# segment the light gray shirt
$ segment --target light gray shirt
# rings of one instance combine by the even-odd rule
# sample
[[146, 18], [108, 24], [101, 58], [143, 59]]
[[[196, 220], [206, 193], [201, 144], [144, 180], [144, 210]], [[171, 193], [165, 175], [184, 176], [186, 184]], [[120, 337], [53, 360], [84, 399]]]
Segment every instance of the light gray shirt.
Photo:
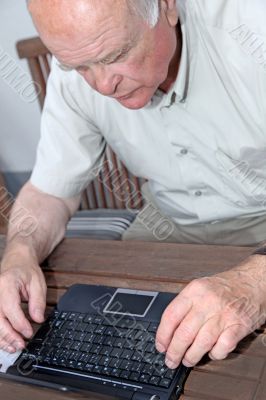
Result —
[[47, 96], [42, 118], [41, 134], [36, 163], [31, 179], [34, 185], [45, 192], [61, 197], [68, 197], [80, 193], [93, 177], [93, 170], [99, 163], [107, 141], [132, 174], [149, 179], [150, 190], [159, 208], [178, 223], [187, 225], [264, 214], [266, 210], [266, 6], [265, 0], [179, 0], [183, 42], [182, 58], [177, 80], [168, 94], [164, 95], [158, 91], [147, 106], [139, 110], [126, 109], [113, 99], [105, 97], [91, 89], [76, 71], [62, 71], [54, 60], [48, 86]]

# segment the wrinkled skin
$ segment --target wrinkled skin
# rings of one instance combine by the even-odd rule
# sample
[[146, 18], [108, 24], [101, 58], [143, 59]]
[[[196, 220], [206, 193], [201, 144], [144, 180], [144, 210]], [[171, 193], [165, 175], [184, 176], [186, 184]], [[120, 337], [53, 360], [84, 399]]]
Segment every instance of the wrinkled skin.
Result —
[[33, 0], [28, 4], [36, 26], [44, 42], [51, 51], [64, 66], [76, 69], [84, 78], [92, 88], [104, 95], [114, 98], [127, 108], [136, 109], [143, 107], [148, 103], [159, 86], [166, 91], [172, 86], [177, 74], [181, 51], [182, 40], [176, 28], [178, 21], [178, 15], [174, 0], [163, 0], [160, 19], [155, 27], [151, 29], [145, 21], [130, 11], [126, 0], [107, 0], [100, 2], [93, 0]]
[[266, 273], [264, 256], [251, 256], [247, 261], [232, 270], [224, 272], [212, 277], [194, 280], [172, 301], [163, 314], [156, 338], [158, 351], [166, 352], [167, 365], [171, 368], [176, 368], [180, 362], [189, 367], [196, 365], [207, 352], [212, 359], [219, 360], [226, 358], [228, 354], [234, 350], [240, 340], [262, 325], [265, 321], [266, 315], [266, 297], [265, 293]]
[[[105, 96], [111, 97], [125, 107], [132, 109], [142, 108], [148, 103], [159, 86], [166, 93], [172, 85], [177, 76], [182, 45], [180, 32], [176, 29], [178, 18], [174, 0], [162, 0], [160, 20], [156, 26], [152, 29], [140, 18], [130, 13], [125, 0], [107, 0], [100, 2], [93, 0], [30, 0], [29, 8], [36, 26], [44, 42], [65, 69], [76, 69], [93, 89]], [[265, 277], [266, 265], [264, 256], [252, 256], [232, 270], [214, 276], [193, 281], [172, 301], [163, 314], [156, 338], [156, 345], [158, 350], [166, 353], [166, 363], [171, 368], [175, 368], [181, 361], [188, 366], [194, 366], [207, 352], [212, 359], [223, 359], [234, 349], [239, 341], [265, 321], [266, 303]], [[14, 279], [4, 274], [0, 281], [0, 294], [8, 279]], [[38, 276], [38, 284], [42, 286], [43, 278]], [[12, 326], [18, 326], [14, 320]]]

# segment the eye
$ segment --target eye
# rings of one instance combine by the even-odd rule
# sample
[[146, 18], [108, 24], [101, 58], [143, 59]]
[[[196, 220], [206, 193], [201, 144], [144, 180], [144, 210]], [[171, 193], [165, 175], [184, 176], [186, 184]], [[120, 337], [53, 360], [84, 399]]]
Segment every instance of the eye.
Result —
[[110, 64], [118, 63], [124, 61], [127, 57], [128, 56], [129, 50], [125, 50], [125, 51], [116, 56], [115, 59], [110, 60], [106, 59], [101, 61], [101, 62], [98, 63], [101, 65], [112, 65]]

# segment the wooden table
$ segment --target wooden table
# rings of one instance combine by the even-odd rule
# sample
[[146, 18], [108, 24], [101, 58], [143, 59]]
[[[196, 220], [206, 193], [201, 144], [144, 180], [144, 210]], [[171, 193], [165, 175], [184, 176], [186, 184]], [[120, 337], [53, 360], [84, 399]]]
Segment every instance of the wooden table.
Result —
[[[158, 243], [99, 241], [68, 239], [63, 242], [48, 259], [44, 268], [48, 289], [47, 305], [49, 311], [69, 286], [74, 283], [91, 283], [143, 289], [177, 292], [183, 288], [192, 279], [213, 274], [228, 269], [251, 253], [251, 248], [166, 244]], [[220, 362], [209, 361], [195, 368], [191, 373], [185, 385], [185, 392], [181, 400], [266, 400], [266, 348], [263, 344], [264, 331], [262, 330], [251, 335], [240, 343], [238, 347], [228, 359]], [[1, 380], [0, 385], [0, 398], [6, 400], [47, 399], [50, 395], [52, 400], [71, 400], [84, 398], [91, 399], [110, 399], [109, 397], [93, 394], [88, 397], [77, 394], [64, 394], [53, 391], [11, 383]], [[0, 243], [0, 256], [4, 246], [3, 239]]]

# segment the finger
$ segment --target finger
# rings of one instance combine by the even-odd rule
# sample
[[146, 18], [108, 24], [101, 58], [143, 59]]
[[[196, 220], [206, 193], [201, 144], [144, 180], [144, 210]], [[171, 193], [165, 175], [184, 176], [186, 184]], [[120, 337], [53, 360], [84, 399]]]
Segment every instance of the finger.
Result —
[[187, 350], [191, 345], [205, 321], [205, 314], [191, 311], [184, 319], [176, 330], [173, 337], [167, 350], [166, 357], [166, 365], [172, 369], [177, 368], [184, 356]]
[[29, 309], [29, 313], [32, 319], [36, 322], [40, 323], [44, 321], [44, 315], [46, 304], [46, 286], [44, 280], [45, 279], [40, 279], [36, 277], [31, 280], [28, 296], [29, 294], [29, 303], [28, 305]]
[[21, 333], [25, 337], [29, 338], [33, 334], [32, 328], [24, 313], [21, 308], [20, 299], [19, 293], [18, 293], [17, 289], [13, 287], [14, 288], [9, 288], [9, 292], [8, 296], [11, 301], [3, 303], [2, 309], [3, 315], [7, 318], [11, 325], [16, 331]]
[[167, 349], [171, 341], [175, 331], [180, 323], [185, 317], [189, 312], [192, 306], [191, 300], [184, 296], [183, 297], [182, 293], [176, 297], [168, 306], [165, 310], [162, 316], [160, 324], [157, 331], [156, 338], [156, 347], [159, 352], [165, 352]]
[[194, 340], [193, 344], [191, 346], [187, 351], [182, 361], [183, 365], [190, 367], [194, 366], [201, 360], [203, 356], [211, 350], [216, 343], [223, 329], [220, 322], [217, 318], [212, 318], [206, 322], [199, 331], [197, 335]]
[[0, 348], [5, 349], [10, 352], [15, 351], [21, 349], [25, 347], [25, 343], [21, 336], [15, 331], [14, 330], [10, 324], [7, 319], [2, 316], [0, 316]]
[[215, 345], [212, 349], [209, 354], [210, 358], [214, 360], [221, 360], [226, 358], [230, 352], [232, 352], [235, 348], [240, 340], [242, 340], [247, 334], [247, 330], [245, 326], [238, 324], [237, 325], [233, 325], [227, 328], [222, 332]]

